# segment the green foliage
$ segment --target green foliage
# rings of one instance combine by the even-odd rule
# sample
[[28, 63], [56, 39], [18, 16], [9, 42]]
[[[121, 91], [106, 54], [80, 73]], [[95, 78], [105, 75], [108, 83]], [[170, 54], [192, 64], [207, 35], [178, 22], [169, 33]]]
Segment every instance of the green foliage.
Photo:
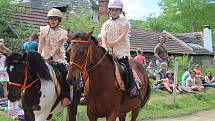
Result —
[[8, 22], [10, 19], [10, 15], [12, 14], [11, 9], [12, 11], [12, 6], [9, 2], [11, 1], [8, 0], [0, 0], [0, 26], [1, 24], [0, 29], [0, 37], [2, 37], [6, 36], [5, 30], [8, 28]]
[[204, 20], [205, 20], [206, 16], [207, 18], [205, 9], [207, 8], [207, 0], [162, 0], [159, 5], [163, 7], [163, 13], [170, 21], [182, 24], [185, 28], [186, 26], [186, 30], [190, 32], [191, 31], [193, 26], [193, 31], [197, 31], [197, 28], [201, 28], [202, 26], [201, 21]]
[[184, 56], [179, 56], [175, 57], [171, 56], [170, 59], [171, 57], [170, 61], [171, 59], [171, 64], [174, 64], [174, 62], [178, 61], [178, 66], [179, 70], [187, 70], [188, 67], [193, 67], [194, 66], [193, 63], [193, 57], [186, 54], [182, 55]]
[[32, 26], [24, 25], [25, 24], [21, 24], [18, 26], [17, 27], [16, 31], [19, 36], [18, 38], [6, 38], [9, 40], [7, 44], [7, 45], [11, 50], [16, 51], [20, 50], [22, 45], [23, 45], [23, 43], [27, 41], [29, 36], [33, 33], [38, 33], [38, 30]]
[[97, 38], [97, 34], [98, 35], [100, 31], [99, 31], [101, 27], [101, 23], [98, 22], [100, 21], [93, 20], [94, 15], [95, 15], [94, 11], [86, 12], [85, 10], [84, 12], [83, 5], [78, 5], [80, 6], [79, 11], [79, 13], [78, 14], [74, 13], [69, 13], [63, 18], [63, 22], [62, 24], [63, 28], [73, 30], [71, 31], [78, 32], [87, 32], [92, 30], [93, 27], [94, 29], [94, 34]]
[[185, 28], [181, 25], [177, 23], [171, 22], [167, 20], [166, 19], [164, 16], [152, 17], [150, 16], [146, 18], [147, 19], [143, 21], [139, 20], [131, 20], [131, 23], [132, 27], [136, 28], [140, 28], [144, 29], [143, 28], [147, 30], [147, 29], [150, 30], [157, 32], [169, 31], [170, 32], [180, 32], [180, 31], [182, 32]]
[[[156, 118], [173, 117], [192, 113], [196, 112], [200, 110], [211, 109], [215, 108], [215, 99], [214, 92], [215, 94], [215, 89], [211, 88], [213, 89], [209, 89], [205, 92], [200, 92], [196, 94], [188, 94], [184, 93], [182, 96], [178, 95], [176, 95], [176, 105], [173, 105], [172, 99], [172, 95], [164, 91], [153, 89], [152, 88], [152, 93], [148, 103], [146, 105], [140, 112], [137, 119], [138, 121], [142, 121], [148, 119]], [[86, 110], [86, 106], [79, 106], [77, 116], [77, 120], [83, 121], [87, 121], [88, 120]], [[5, 121], [11, 121], [7, 116], [5, 113], [0, 111], [0, 120]], [[54, 114], [54, 118], [53, 121], [61, 121], [63, 120], [62, 113], [57, 113], [59, 114]], [[130, 112], [127, 116], [127, 120], [131, 118]], [[99, 119], [99, 121], [105, 121], [105, 118], [101, 118], [103, 119]]]

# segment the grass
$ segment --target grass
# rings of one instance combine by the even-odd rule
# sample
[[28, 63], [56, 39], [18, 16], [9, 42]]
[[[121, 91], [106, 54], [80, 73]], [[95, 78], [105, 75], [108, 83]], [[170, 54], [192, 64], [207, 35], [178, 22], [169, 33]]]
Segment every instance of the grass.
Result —
[[[202, 92], [195, 94], [188, 94], [188, 93], [181, 95], [183, 96], [177, 95], [176, 98], [176, 104], [174, 105], [172, 100], [173, 100], [171, 95], [169, 93], [158, 90], [152, 89], [151, 97], [150, 97], [149, 101], [146, 106], [142, 109], [138, 116], [138, 117], [137, 121], [142, 121], [148, 119], [163, 118], [170, 117], [174, 117], [182, 115], [187, 115], [196, 112], [200, 110], [214, 109], [215, 107], [215, 98], [214, 94], [215, 92], [215, 88], [211, 88], [206, 91], [207, 92]], [[84, 106], [79, 106], [77, 117], [78, 121], [86, 121], [88, 120], [86, 112], [86, 107]], [[0, 121], [12, 121], [7, 115], [4, 111], [0, 111]], [[53, 121], [61, 121], [63, 120], [62, 113], [59, 113], [54, 115]], [[215, 73], [215, 68], [203, 68], [202, 70], [202, 74], [205, 74], [206, 71], [209, 70], [213, 73]], [[180, 70], [178, 75], [180, 78], [183, 72], [181, 71]], [[130, 112], [127, 116], [127, 120], [130, 119]], [[105, 121], [104, 117], [103, 119], [98, 120], [101, 121]]]
[[[196, 94], [183, 94], [182, 96], [178, 95], [176, 97], [176, 105], [174, 105], [172, 101], [172, 97], [169, 93], [158, 90], [152, 89], [152, 94], [149, 101], [145, 107], [143, 108], [139, 114], [137, 121], [141, 121], [147, 119], [151, 119], [168, 117], [172, 117], [189, 114], [196, 112], [200, 110], [212, 109], [215, 108], [215, 99], [214, 92], [215, 94], [215, 89], [211, 88], [205, 92], [201, 92]], [[86, 108], [85, 106], [79, 106], [77, 118], [78, 118], [78, 121], [87, 121]], [[5, 112], [0, 111], [0, 121], [11, 121]], [[53, 121], [61, 121], [63, 120], [62, 115], [63, 114], [59, 113], [54, 115], [54, 117]], [[130, 119], [130, 114], [127, 114], [128, 118], [126, 119]], [[101, 121], [105, 121], [104, 117], [103, 119], [98, 120]]]

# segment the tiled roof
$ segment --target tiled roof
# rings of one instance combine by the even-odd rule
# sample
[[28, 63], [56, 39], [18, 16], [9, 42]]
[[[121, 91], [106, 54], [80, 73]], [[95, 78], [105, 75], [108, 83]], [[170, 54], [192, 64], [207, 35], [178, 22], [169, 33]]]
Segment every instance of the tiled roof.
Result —
[[179, 38], [172, 35], [171, 33], [167, 32], [158, 33], [150, 31], [138, 29], [132, 29], [130, 35], [130, 40], [131, 46], [130, 44], [131, 51], [135, 51], [137, 47], [143, 49], [144, 52], [152, 52], [154, 51], [154, 47], [158, 44], [158, 39], [160, 35], [162, 35], [166, 36], [166, 43], [165, 43], [168, 49], [168, 52], [174, 54], [186, 54], [184, 53], [191, 54], [207, 54], [211, 55], [213, 53], [211, 53], [206, 49], [202, 47], [202, 48], [194, 48], [189, 45], [180, 39], [184, 39], [183, 38]]
[[40, 9], [49, 10], [54, 7], [58, 7], [67, 6], [69, 5], [70, 6], [69, 9], [70, 12], [78, 13], [81, 7], [82, 8], [83, 6], [84, 10], [84, 11], [88, 11], [92, 10], [92, 8], [94, 4], [91, 4], [90, 1], [86, 0], [80, 0], [82, 1], [78, 0], [22, 0], [17, 3], [20, 5], [26, 7], [31, 7]]
[[186, 43], [186, 44], [192, 48], [193, 48], [194, 53], [197, 54], [213, 54], [213, 51], [212, 53], [205, 48], [203, 46], [203, 33], [201, 32], [196, 32], [192, 33], [179, 33], [174, 36], [178, 38], [181, 40]]
[[28, 24], [28, 25], [32, 25], [37, 28], [38, 28], [43, 25], [47, 25], [47, 16], [48, 10], [37, 9], [31, 8], [27, 8], [28, 11], [25, 13], [17, 13], [15, 17], [15, 25], [17, 25], [21, 23]]

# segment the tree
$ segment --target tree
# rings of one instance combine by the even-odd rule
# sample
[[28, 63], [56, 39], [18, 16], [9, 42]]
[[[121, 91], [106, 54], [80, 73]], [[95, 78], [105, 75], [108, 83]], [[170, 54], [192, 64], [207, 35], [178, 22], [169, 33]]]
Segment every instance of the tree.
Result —
[[177, 23], [171, 22], [167, 20], [164, 16], [152, 17], [150, 16], [146, 18], [147, 19], [143, 21], [141, 20], [131, 20], [131, 23], [132, 27], [137, 28], [141, 28], [147, 30], [151, 30], [157, 32], [161, 32], [165, 31], [174, 32], [184, 31], [186, 29], [183, 26]]
[[187, 31], [188, 32], [193, 31], [191, 32], [199, 31], [199, 28], [203, 28], [201, 27], [205, 24], [201, 23], [206, 20], [207, 17], [208, 19], [206, 8], [207, 10], [208, 4], [209, 4], [207, 0], [162, 0], [160, 3], [160, 5], [163, 9], [163, 15], [169, 19], [169, 21], [183, 25]]

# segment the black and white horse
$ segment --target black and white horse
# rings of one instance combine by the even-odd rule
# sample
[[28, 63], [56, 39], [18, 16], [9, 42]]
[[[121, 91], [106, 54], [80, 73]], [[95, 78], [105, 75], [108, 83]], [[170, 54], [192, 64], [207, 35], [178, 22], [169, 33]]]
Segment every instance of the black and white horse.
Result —
[[[15, 52], [9, 55], [6, 60], [6, 63], [5, 63], [9, 77], [10, 80], [8, 89], [9, 89], [8, 99], [12, 102], [17, 101], [21, 99], [21, 103], [23, 107], [25, 115], [25, 120], [28, 121], [43, 121], [51, 119], [51, 117], [53, 113], [61, 111], [64, 107], [62, 107], [61, 103], [59, 93], [57, 93], [56, 85], [59, 85], [53, 82], [61, 79], [61, 75], [58, 70], [58, 72], [54, 71], [53, 67], [46, 63], [39, 53], [31, 51], [23, 53], [21, 52]], [[65, 120], [71, 121], [76, 120], [75, 116], [77, 112], [77, 104], [72, 104], [67, 108], [69, 108], [67, 114], [67, 119]], [[74, 109], [72, 108], [75, 108], [74, 112], [70, 112]]]

